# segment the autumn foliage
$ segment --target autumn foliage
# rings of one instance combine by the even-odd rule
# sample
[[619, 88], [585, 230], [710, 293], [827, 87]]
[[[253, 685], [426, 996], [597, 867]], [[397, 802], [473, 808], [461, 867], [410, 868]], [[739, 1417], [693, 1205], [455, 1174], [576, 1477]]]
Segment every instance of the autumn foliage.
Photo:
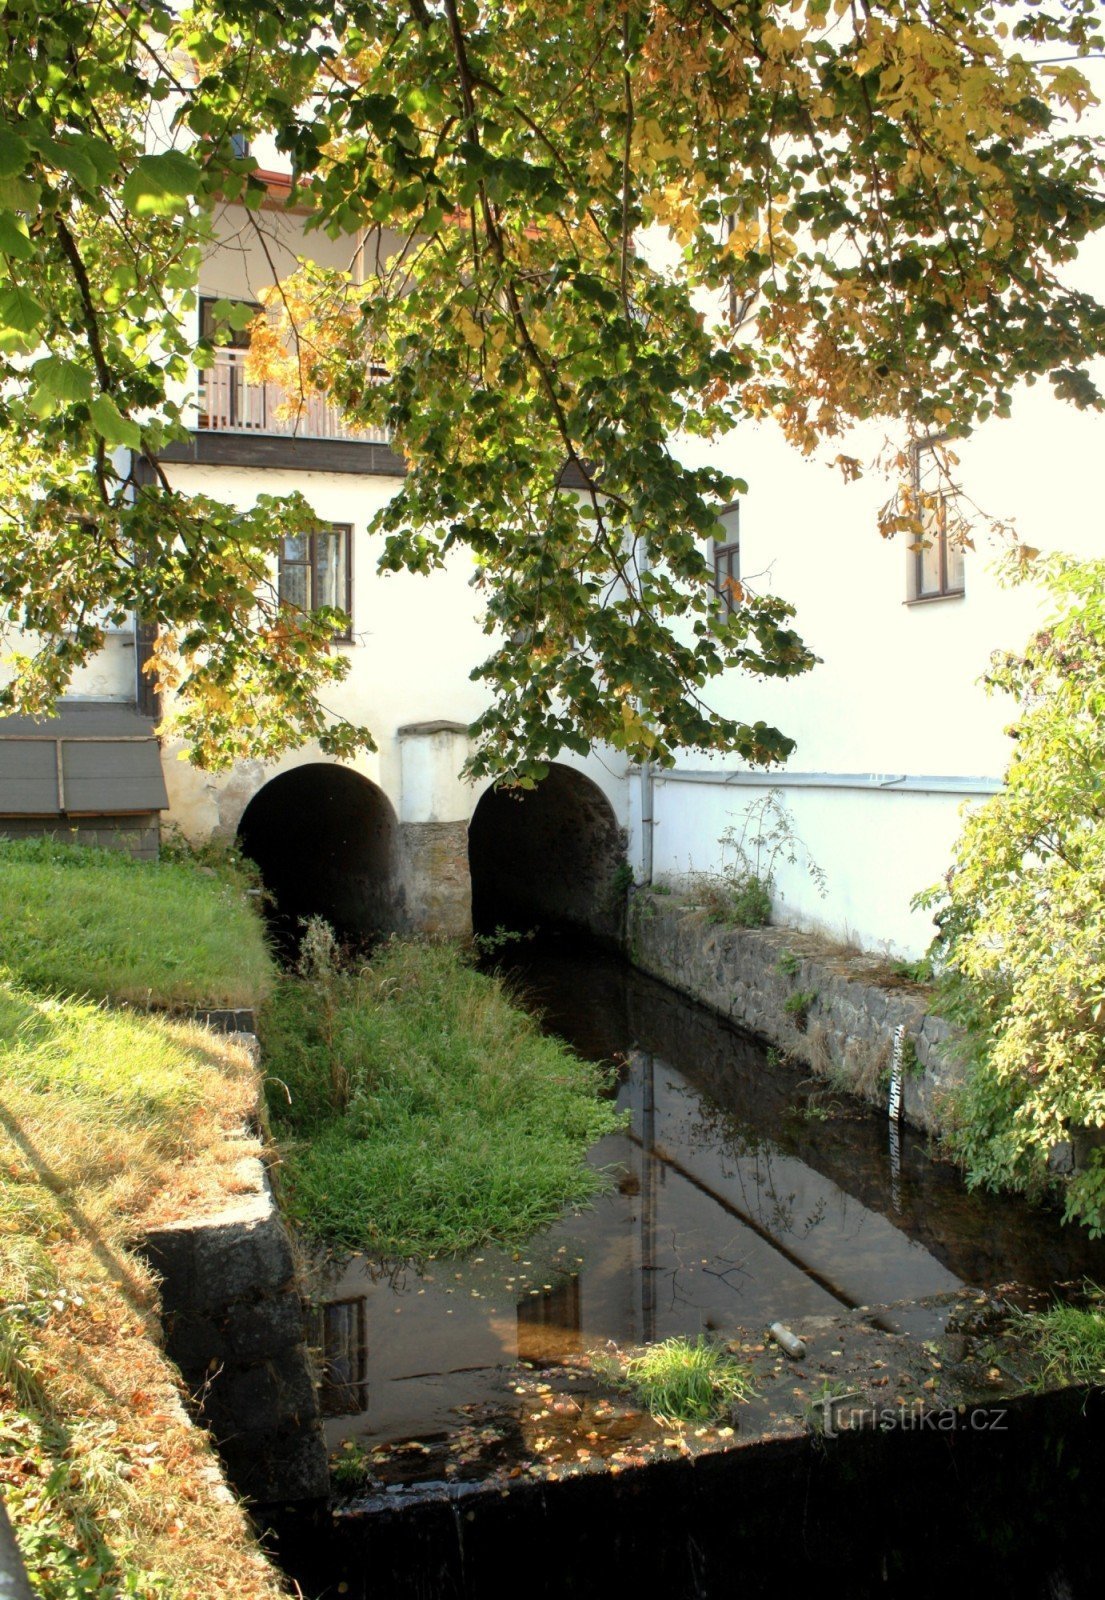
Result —
[[[295, 280], [273, 288], [255, 335], [256, 372], [336, 396], [353, 422], [388, 427], [409, 469], [401, 491], [378, 516], [386, 566], [428, 571], [460, 547], [477, 563], [489, 635], [475, 771], [533, 774], [559, 751], [601, 742], [667, 764], [682, 746], [778, 760], [792, 745], [777, 729], [713, 712], [709, 684], [727, 667], [784, 676], [811, 665], [785, 603], [747, 588], [729, 615], [713, 603], [707, 554], [718, 502], [741, 488], [718, 472], [682, 466], [670, 442], [771, 416], [803, 451], [869, 417], [894, 418], [901, 432], [960, 434], [1009, 406], [1016, 383], [1044, 377], [1076, 405], [1100, 405], [1089, 364], [1105, 345], [1105, 310], [1065, 285], [1061, 271], [1103, 219], [1100, 149], [1078, 121], [1094, 100], [1078, 62], [1102, 46], [1095, 0], [1057, 0], [1047, 8], [989, 0], [795, 0], [794, 4], [643, 0], [361, 1], [339, 11], [296, 0], [204, 0], [178, 17], [155, 6], [124, 12], [15, 0], [0, 20], [8, 63], [0, 149], [0, 238], [9, 274], [0, 301], [9, 455], [0, 599], [45, 640], [22, 665], [14, 700], [47, 701], [100, 640], [101, 612], [136, 608], [166, 636], [159, 669], [172, 674], [198, 758], [217, 764], [261, 741], [264, 754], [311, 734], [340, 755], [368, 736], [327, 718], [320, 696], [344, 666], [327, 652], [333, 617], [280, 617], [269, 579], [280, 526], [304, 527], [310, 509], [296, 502], [244, 516], [172, 493], [157, 464], [158, 450], [183, 430], [169, 380], [188, 374], [195, 274], [219, 204], [241, 200], [263, 235], [270, 195], [233, 136], [271, 134], [295, 170], [288, 201], [307, 217], [307, 260]], [[348, 271], [325, 270], [308, 258], [311, 229], [350, 241]]]

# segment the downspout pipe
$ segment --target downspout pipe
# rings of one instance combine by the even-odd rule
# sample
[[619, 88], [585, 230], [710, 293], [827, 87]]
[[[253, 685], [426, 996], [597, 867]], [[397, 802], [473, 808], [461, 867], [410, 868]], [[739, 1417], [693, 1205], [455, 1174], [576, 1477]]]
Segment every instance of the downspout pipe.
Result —
[[641, 853], [641, 882], [643, 887], [651, 887], [653, 880], [654, 842], [654, 783], [653, 764], [646, 760], [640, 769], [641, 828], [642, 832]]

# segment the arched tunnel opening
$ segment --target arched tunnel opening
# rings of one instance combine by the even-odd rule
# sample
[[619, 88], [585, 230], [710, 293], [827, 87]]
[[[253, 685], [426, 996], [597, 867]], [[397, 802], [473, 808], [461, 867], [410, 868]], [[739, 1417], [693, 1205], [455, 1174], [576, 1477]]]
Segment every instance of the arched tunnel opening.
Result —
[[281, 949], [288, 955], [296, 949], [304, 920], [315, 915], [327, 919], [342, 942], [361, 945], [398, 928], [402, 919], [396, 867], [397, 821], [386, 795], [362, 775], [333, 764], [307, 764], [273, 778], [249, 803], [238, 827], [238, 841], [243, 854], [255, 862], [274, 906], [269, 923]]
[[574, 769], [554, 763], [545, 778], [532, 790], [513, 788], [489, 789], [480, 799], [469, 827], [469, 861], [471, 874], [473, 927], [477, 933], [492, 933], [498, 927], [525, 931], [534, 927], [578, 929], [607, 940], [620, 941], [623, 931], [627, 872], [624, 838], [609, 801], [595, 783]]

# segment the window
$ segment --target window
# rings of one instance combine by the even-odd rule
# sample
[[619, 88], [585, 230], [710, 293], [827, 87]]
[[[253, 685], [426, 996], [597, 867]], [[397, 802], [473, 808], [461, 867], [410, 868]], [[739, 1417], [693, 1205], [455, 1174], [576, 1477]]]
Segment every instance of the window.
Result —
[[[218, 349], [245, 351], [251, 346], [249, 328], [235, 329], [226, 321], [215, 321], [214, 308], [220, 302], [215, 296], [202, 296], [199, 303], [199, 332], [201, 340], [214, 341], [217, 333], [219, 341]], [[245, 305], [255, 312], [259, 312], [262, 308], [259, 303], [227, 295], [234, 305]]]
[[[352, 529], [350, 525], [336, 524], [313, 533], [288, 536], [281, 541], [279, 568], [279, 595], [282, 603], [306, 611], [328, 606], [345, 612], [352, 618]], [[335, 635], [338, 640], [352, 641], [352, 620], [346, 630]]]
[[917, 547], [910, 551], [909, 601], [931, 600], [964, 595], [964, 556], [962, 544], [949, 537], [947, 498], [944, 491], [938, 450], [941, 440], [935, 438], [915, 444], [912, 454], [912, 489], [921, 517], [922, 537]]
[[714, 587], [726, 616], [733, 611], [739, 599], [740, 553], [739, 537], [738, 506], [734, 504], [723, 509], [719, 516], [725, 523], [730, 534], [729, 542], [715, 543], [713, 553]]

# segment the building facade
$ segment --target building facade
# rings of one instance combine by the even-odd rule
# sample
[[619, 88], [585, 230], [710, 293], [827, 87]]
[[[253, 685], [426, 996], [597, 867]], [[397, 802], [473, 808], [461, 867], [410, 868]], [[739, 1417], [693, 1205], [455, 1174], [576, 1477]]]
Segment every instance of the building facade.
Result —
[[[312, 538], [285, 541], [275, 577], [289, 602], [336, 604], [352, 616], [348, 635], [334, 642], [351, 667], [332, 699], [334, 710], [372, 728], [379, 749], [343, 766], [308, 746], [276, 763], [244, 761], [227, 774], [203, 774], [168, 735], [161, 742], [162, 797], [146, 783], [141, 804], [194, 841], [240, 839], [295, 915], [318, 909], [349, 930], [467, 931], [475, 892], [478, 919], [492, 922], [499, 910], [574, 921], [616, 935], [618, 866], [627, 861], [636, 881], [680, 885], [730, 870], [739, 838], [773, 874], [777, 917], [896, 954], [919, 954], [932, 931], [910, 897], [945, 872], [962, 808], [996, 788], [1008, 755], [1008, 706], [989, 699], [979, 683], [993, 649], [1021, 645], [1040, 613], [1033, 588], [1003, 589], [995, 570], [1004, 540], [982, 536], [965, 552], [939, 530], [923, 553], [878, 536], [878, 511], [888, 486], [877, 474], [846, 485], [827, 459], [799, 459], [765, 423], [716, 446], [722, 465], [749, 480], [749, 494], [723, 514], [726, 538], [713, 552], [720, 605], [732, 602], [734, 582], [779, 594], [796, 605], [798, 630], [822, 660], [804, 679], [761, 682], [733, 672], [710, 691], [717, 711], [774, 723], [798, 741], [789, 765], [768, 774], [690, 754], [672, 770], [633, 770], [612, 750], [563, 759], [536, 793], [519, 797], [469, 785], [460, 777], [483, 692], [469, 675], [488, 650], [471, 556], [461, 550], [433, 577], [376, 572], [383, 543], [369, 525], [402, 482], [403, 464], [383, 433], [351, 429], [336, 408], [316, 398], [292, 421], [278, 391], [248, 382], [243, 348], [224, 346], [190, 393], [191, 439], [166, 450], [162, 463], [173, 486], [246, 508], [261, 494], [303, 493], [319, 516]], [[985, 513], [1012, 520], [1025, 544], [1092, 554], [1105, 549], [1094, 472], [1105, 425], [1035, 390], [1020, 395], [1013, 418], [989, 424], [961, 451], [960, 481]], [[363, 274], [355, 241], [302, 236], [302, 219], [285, 208], [286, 181], [273, 174], [262, 229], [241, 206], [225, 205], [203, 274], [197, 336], [215, 299], [254, 300], [306, 250], [325, 264]], [[63, 789], [19, 788], [32, 744], [12, 719], [0, 740], [0, 829], [24, 833], [37, 825], [107, 838], [95, 810], [77, 817]], [[142, 671], [143, 639], [123, 629], [76, 679], [62, 713], [112, 707], [153, 716]], [[768, 819], [782, 817], [791, 843], [772, 857]], [[874, 430], [846, 445], [858, 457], [874, 455], [883, 441]], [[30, 730], [40, 743], [56, 736], [48, 725]], [[134, 814], [113, 794], [114, 818]]]

